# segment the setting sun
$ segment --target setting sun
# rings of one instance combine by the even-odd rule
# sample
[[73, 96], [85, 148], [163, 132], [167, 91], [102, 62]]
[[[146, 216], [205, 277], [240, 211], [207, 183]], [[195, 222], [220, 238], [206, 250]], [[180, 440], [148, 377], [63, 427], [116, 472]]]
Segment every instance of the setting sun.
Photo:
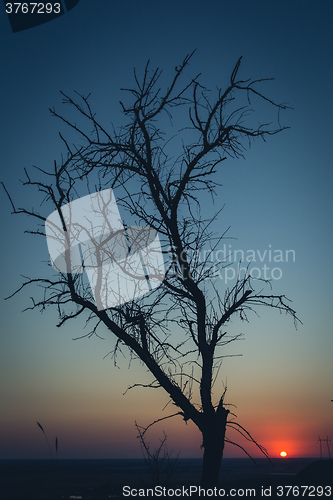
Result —
[[280, 454], [281, 457], [286, 457], [287, 455], [288, 454], [284, 451], [281, 451]]

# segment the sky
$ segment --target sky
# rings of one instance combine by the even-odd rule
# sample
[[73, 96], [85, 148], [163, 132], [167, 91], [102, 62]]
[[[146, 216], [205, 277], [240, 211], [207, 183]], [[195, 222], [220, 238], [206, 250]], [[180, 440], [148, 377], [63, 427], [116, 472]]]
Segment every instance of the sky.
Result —
[[[231, 225], [229, 235], [235, 239], [225, 240], [226, 251], [256, 254], [254, 265], [261, 273], [265, 264], [270, 270], [274, 292], [287, 294], [302, 323], [296, 330], [291, 319], [272, 310], [259, 310], [247, 324], [231, 323], [232, 333], [244, 332], [244, 340], [227, 351], [241, 356], [225, 358], [214, 389], [217, 399], [227, 384], [226, 400], [238, 420], [274, 458], [284, 449], [290, 457], [319, 456], [318, 437], [333, 439], [333, 341], [331, 316], [333, 180], [331, 148], [333, 128], [332, 65], [333, 37], [333, 5], [331, 1], [206, 0], [202, 1], [80, 0], [76, 7], [56, 20], [13, 34], [3, 6], [0, 17], [1, 99], [0, 125], [1, 129], [0, 178], [18, 206], [39, 207], [34, 191], [22, 187], [23, 169], [34, 165], [49, 170], [64, 151], [57, 132], [71, 133], [48, 112], [51, 107], [64, 111], [60, 92], [91, 94], [94, 108], [105, 124], [121, 124], [120, 89], [133, 83], [133, 67], [142, 70], [149, 58], [152, 66], [161, 68], [166, 79], [186, 55], [196, 49], [189, 68], [189, 75], [201, 74], [202, 82], [212, 90], [225, 85], [238, 58], [242, 55], [241, 78], [276, 78], [262, 86], [268, 96], [291, 107], [280, 118], [290, 128], [264, 142], [257, 140], [243, 158], [225, 161], [216, 179], [221, 182], [215, 207], [225, 205], [216, 227], [221, 232]], [[41, 276], [48, 260], [46, 241], [23, 232], [33, 227], [33, 221], [11, 213], [11, 206], [4, 192], [0, 192], [2, 253], [0, 356], [0, 459], [49, 458], [49, 451], [36, 421], [41, 423], [53, 448], [56, 435], [59, 443], [58, 458], [119, 458], [142, 457], [134, 422], [144, 426], [168, 413], [170, 406], [162, 390], [136, 389], [125, 391], [134, 382], [150, 383], [151, 379], [143, 366], [125, 356], [116, 367], [108, 354], [115, 344], [111, 334], [73, 341], [85, 332], [81, 321], [56, 328], [57, 311], [24, 311], [36, 289], [25, 290], [10, 300], [4, 300], [22, 284], [22, 276]], [[153, 448], [166, 431], [169, 449], [183, 458], [202, 456], [200, 434], [192, 424], [176, 418], [154, 426], [148, 438]], [[226, 444], [225, 457], [243, 456], [241, 451]], [[251, 445], [246, 445], [251, 454], [258, 454]], [[228, 431], [230, 441], [239, 437]], [[278, 253], [284, 261], [273, 261]], [[222, 276], [221, 287], [229, 276]]]

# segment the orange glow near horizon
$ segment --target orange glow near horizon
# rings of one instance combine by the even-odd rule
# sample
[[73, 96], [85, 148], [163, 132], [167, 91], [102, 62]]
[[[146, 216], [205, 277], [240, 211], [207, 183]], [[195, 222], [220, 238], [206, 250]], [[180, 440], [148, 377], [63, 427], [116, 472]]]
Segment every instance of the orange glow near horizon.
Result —
[[280, 454], [281, 457], [287, 457], [287, 453], [285, 451], [281, 451]]

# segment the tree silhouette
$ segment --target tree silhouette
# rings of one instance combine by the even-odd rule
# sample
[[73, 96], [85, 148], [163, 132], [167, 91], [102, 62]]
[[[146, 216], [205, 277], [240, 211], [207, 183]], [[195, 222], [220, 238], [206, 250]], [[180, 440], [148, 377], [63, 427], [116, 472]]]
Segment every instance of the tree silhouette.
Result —
[[[14, 213], [23, 213], [36, 219], [42, 225], [30, 233], [44, 235], [44, 224], [51, 210], [56, 210], [62, 218], [64, 234], [67, 228], [60, 208], [78, 198], [78, 190], [85, 186], [88, 193], [93, 185], [95, 192], [109, 188], [114, 189], [121, 212], [138, 225], [143, 223], [158, 234], [165, 259], [165, 275], [162, 283], [140, 298], [102, 310], [97, 307], [89, 284], [82, 273], [77, 273], [70, 269], [48, 276], [26, 279], [20, 289], [36, 284], [43, 289], [42, 298], [33, 298], [31, 309], [43, 310], [48, 306], [56, 307], [59, 314], [59, 326], [82, 315], [91, 326], [91, 335], [105, 328], [116, 336], [113, 357], [126, 345], [131, 356], [139, 358], [152, 374], [153, 380], [147, 387], [162, 387], [178, 410], [171, 416], [180, 415], [185, 421], [192, 420], [202, 434], [203, 460], [201, 484], [207, 487], [217, 484], [228, 424], [246, 437], [252, 439], [245, 429], [232, 420], [228, 421], [229, 411], [224, 402], [224, 393], [217, 398], [212, 389], [223, 357], [223, 347], [240, 337], [229, 333], [227, 327], [232, 315], [247, 321], [249, 312], [260, 306], [267, 306], [292, 316], [296, 324], [297, 318], [286, 297], [263, 292], [266, 282], [252, 279], [249, 273], [237, 279], [232, 287], [222, 286], [215, 273], [228, 265], [225, 261], [212, 265], [210, 257], [225, 235], [225, 231], [218, 235], [211, 229], [220, 212], [203, 217], [203, 207], [219, 188], [216, 179], [223, 161], [241, 156], [254, 139], [276, 134], [287, 128], [280, 125], [279, 115], [287, 106], [273, 101], [260, 92], [260, 85], [268, 79], [240, 80], [238, 76], [241, 60], [237, 61], [226, 88], [210, 92], [200, 84], [200, 75], [182, 82], [192, 53], [175, 70], [169, 86], [164, 90], [160, 89], [161, 70], [151, 70], [148, 62], [141, 79], [134, 70], [134, 87], [124, 90], [126, 101], [120, 103], [125, 122], [118, 130], [112, 126], [109, 131], [97, 119], [90, 105], [90, 97], [76, 93], [73, 98], [62, 93], [64, 102], [77, 112], [81, 125], [51, 109], [51, 113], [79, 135], [76, 147], [72, 145], [60, 134], [67, 153], [60, 163], [54, 162], [53, 171], [37, 169], [37, 181], [26, 171], [25, 185], [35, 187], [42, 197], [44, 213], [17, 207], [8, 194]], [[251, 123], [252, 98], [272, 108], [276, 117], [276, 125]], [[172, 119], [180, 124], [175, 138], [170, 137]], [[259, 282], [260, 292], [254, 289]]]

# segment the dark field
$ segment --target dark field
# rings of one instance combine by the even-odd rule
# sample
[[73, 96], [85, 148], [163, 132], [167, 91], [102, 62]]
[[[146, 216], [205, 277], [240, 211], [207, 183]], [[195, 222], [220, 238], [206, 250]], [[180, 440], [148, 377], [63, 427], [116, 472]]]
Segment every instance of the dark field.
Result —
[[329, 487], [333, 486], [333, 460], [295, 459], [273, 459], [274, 468], [266, 459], [257, 459], [258, 469], [250, 459], [224, 459], [222, 467], [220, 480], [216, 491], [211, 490], [195, 492], [195, 486], [199, 487], [201, 459], [179, 459], [175, 470], [169, 481], [163, 480], [154, 483], [152, 477], [143, 460], [139, 459], [81, 460], [0, 460], [0, 498], [6, 500], [104, 499], [117, 498], [198, 498], [220, 498], [228, 496], [235, 498], [311, 498], [333, 498], [333, 494]]

